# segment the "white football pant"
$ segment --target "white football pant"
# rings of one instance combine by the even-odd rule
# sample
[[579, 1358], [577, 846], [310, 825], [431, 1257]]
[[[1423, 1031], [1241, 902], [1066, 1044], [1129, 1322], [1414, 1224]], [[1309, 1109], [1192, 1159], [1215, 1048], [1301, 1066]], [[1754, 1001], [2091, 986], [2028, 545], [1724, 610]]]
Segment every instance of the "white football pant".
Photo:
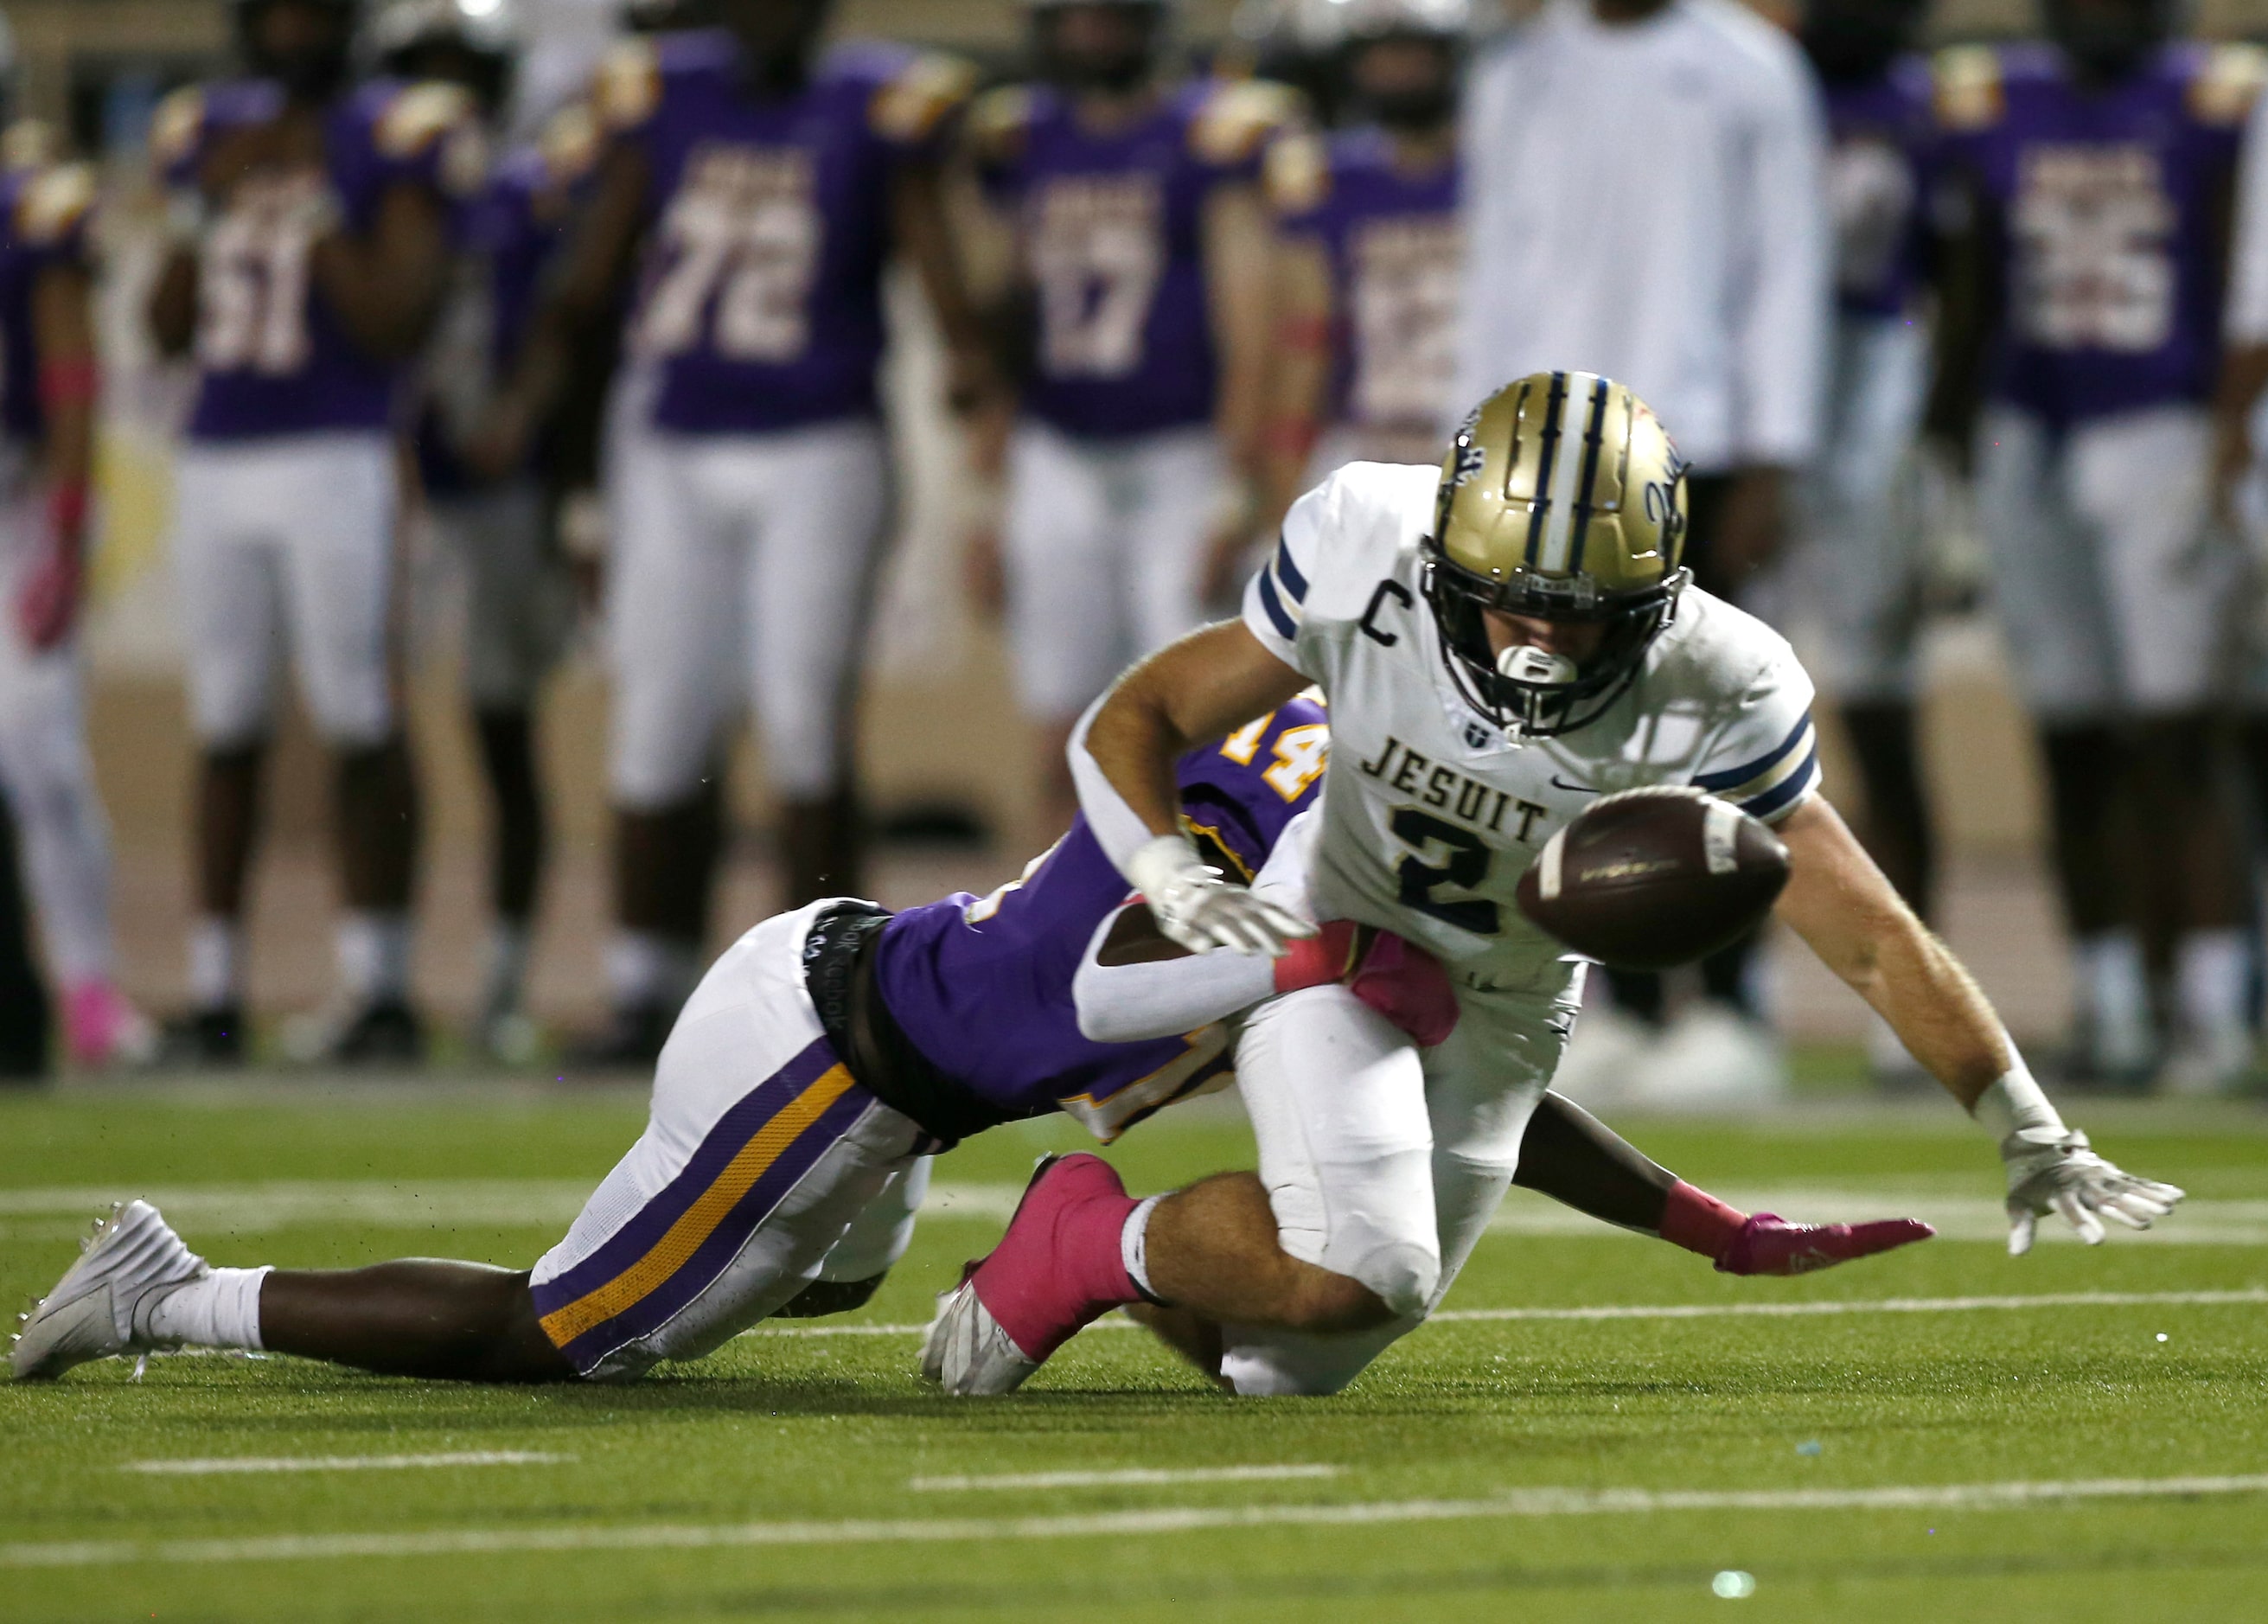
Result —
[[396, 463], [387, 435], [355, 432], [231, 443], [195, 442], [183, 445], [177, 459], [173, 552], [188, 649], [191, 709], [199, 742], [210, 748], [243, 747], [263, 737], [271, 723], [273, 672], [280, 651], [288, 646], [308, 712], [321, 737], [336, 747], [365, 748], [383, 742], [394, 726], [387, 649], [398, 495]]
[[1109, 440], [1077, 439], [1029, 421], [1017, 428], [1009, 455], [1010, 489], [1003, 540], [1019, 696], [1028, 715], [1071, 721], [1129, 665], [1204, 623], [1201, 576], [1221, 490], [1223, 463], [1212, 429], [1197, 427]]
[[1987, 410], [1978, 437], [1977, 509], [1991, 556], [1994, 598], [2027, 700], [2036, 716], [2052, 724], [2186, 712], [2212, 703], [2228, 675], [2241, 549], [2210, 519], [2210, 420], [2203, 408], [2169, 404], [2057, 431], [2028, 413], [2001, 403]]
[[844, 748], [876, 563], [891, 506], [890, 465], [880, 425], [862, 420], [765, 435], [688, 435], [652, 430], [617, 439], [619, 531], [609, 568], [608, 640], [615, 688], [610, 775], [616, 804], [632, 811], [657, 811], [695, 794], [725, 714], [745, 698], [759, 723], [770, 780], [784, 799], [814, 801], [836, 791], [847, 775]]
[[36, 913], [49, 969], [63, 989], [111, 978], [115, 967], [110, 916], [110, 856], [107, 818], [97, 790], [86, 741], [82, 675], [75, 637], [43, 653], [32, 650], [22, 636], [16, 610], [26, 576], [44, 555], [48, 528], [43, 491], [26, 484], [0, 505], [0, 783], [17, 823], [25, 885]]
[[1833, 328], [1827, 424], [1820, 456], [1793, 485], [1793, 548], [1778, 583], [1784, 602], [1770, 617], [1800, 636], [1809, 668], [1825, 692], [1845, 702], [1906, 699], [1913, 692], [1915, 642], [1921, 609], [1922, 521], [1917, 465], [1918, 436], [1929, 378], [1929, 337], [1924, 323], [1898, 317], [1844, 315]]
[[1355, 1280], [1376, 1294], [1398, 1318], [1373, 1330], [1327, 1336], [1238, 1325], [1224, 1326], [1223, 1377], [1247, 1397], [1338, 1392], [1389, 1345], [1421, 1323], [1446, 1295], [1511, 1184], [1528, 1118], [1556, 1069], [1579, 996], [1516, 995], [1459, 986], [1459, 1025], [1444, 1045], [1424, 1050], [1340, 985], [1308, 989], [1270, 1001], [1250, 1015], [1240, 1045], [1236, 1076], [1258, 1144], [1259, 1169], [1287, 1254]]

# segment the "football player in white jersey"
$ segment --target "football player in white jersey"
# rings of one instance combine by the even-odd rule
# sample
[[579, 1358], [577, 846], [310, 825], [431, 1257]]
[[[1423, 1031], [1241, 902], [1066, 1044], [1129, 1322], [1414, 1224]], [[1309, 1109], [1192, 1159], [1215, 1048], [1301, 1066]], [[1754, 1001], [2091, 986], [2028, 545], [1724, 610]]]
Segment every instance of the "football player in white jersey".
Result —
[[[1421, 942], [1450, 967], [1459, 1015], [1447, 1039], [1427, 1049], [1324, 987], [1266, 1002], [1246, 1022], [1237, 1069], [1258, 1140], [1259, 1180], [1233, 1174], [1128, 1207], [1123, 1224], [1096, 1225], [1065, 1209], [1101, 1199], [1087, 1169], [1043, 1168], [998, 1247], [946, 1301], [931, 1345], [948, 1390], [1003, 1391], [1022, 1381], [1063, 1325], [1107, 1310], [1049, 1282], [1095, 1277], [1090, 1260], [1062, 1254], [1079, 1243], [1116, 1249], [1142, 1293], [1174, 1309], [1189, 1347], [1239, 1393], [1333, 1392], [1438, 1305], [1513, 1177], [1521, 1133], [1574, 1022], [1583, 966], [1517, 912], [1516, 883], [1548, 839], [1602, 794], [1653, 785], [1697, 786], [1775, 825], [1793, 861], [1778, 913], [1895, 1029], [1911, 1051], [1995, 1139], [2007, 1169], [2012, 1252], [2029, 1249], [2037, 1216], [2057, 1211], [2092, 1243], [2108, 1218], [2140, 1229], [2172, 1210], [2180, 1191], [2125, 1175], [2065, 1126], [1963, 968], [1900, 900], [1818, 790], [1809, 681], [1783, 639], [1742, 610], [1690, 586], [1682, 565], [1684, 470], [1657, 419], [1627, 388], [1590, 373], [1523, 377], [1484, 402], [1458, 432], [1441, 468], [1351, 464], [1295, 505], [1273, 560], [1248, 586], [1243, 620], [1204, 628], [1137, 667], [1091, 712], [1073, 741], [1073, 768], [1093, 829], [1170, 938], [1195, 950], [1276, 955], [1314, 926], [1204, 867], [1173, 819], [1172, 761], [1317, 683], [1329, 698], [1336, 756], [1307, 882], [1309, 919], [1353, 919]], [[1003, 1330], [987, 1295], [1026, 1329], [1020, 1343]]]

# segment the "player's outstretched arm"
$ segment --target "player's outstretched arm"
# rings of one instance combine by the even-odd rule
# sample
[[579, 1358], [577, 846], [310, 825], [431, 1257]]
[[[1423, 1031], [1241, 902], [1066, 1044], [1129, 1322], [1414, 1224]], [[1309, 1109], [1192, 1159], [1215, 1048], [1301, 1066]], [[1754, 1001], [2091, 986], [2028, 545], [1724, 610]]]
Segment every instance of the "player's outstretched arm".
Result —
[[1149, 904], [1165, 936], [1197, 953], [1222, 948], [1242, 953], [1279, 956], [1290, 941], [1312, 934], [1312, 926], [1223, 878], [1202, 861], [1181, 830], [1174, 767], [1181, 755], [1290, 701], [1310, 680], [1267, 650], [1241, 622], [1232, 620], [1198, 630], [1136, 665], [1084, 716], [1069, 745], [1070, 763], [1083, 810], [1108, 856]]
[[1791, 875], [1776, 912], [1888, 1022], [1909, 1051], [1996, 1138], [2007, 1169], [2011, 1253], [2029, 1251], [2038, 1216], [2058, 1212], [2089, 1244], [2103, 1239], [2103, 1216], [2139, 1230], [2170, 1213], [2184, 1193], [2177, 1187], [2134, 1177], [2093, 1152], [2085, 1133], [2067, 1128], [2030, 1074], [1981, 991], [1955, 956], [1904, 904], [1830, 805], [1814, 795], [1777, 828], [1791, 853]]

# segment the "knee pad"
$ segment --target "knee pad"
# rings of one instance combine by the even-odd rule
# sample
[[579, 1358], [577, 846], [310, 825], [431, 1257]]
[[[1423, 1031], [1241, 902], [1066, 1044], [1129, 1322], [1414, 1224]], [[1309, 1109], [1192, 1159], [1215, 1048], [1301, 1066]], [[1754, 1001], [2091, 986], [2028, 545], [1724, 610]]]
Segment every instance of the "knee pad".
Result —
[[1440, 1262], [1436, 1246], [1403, 1241], [1386, 1241], [1371, 1247], [1346, 1273], [1377, 1296], [1397, 1318], [1422, 1315], [1428, 1309], [1440, 1280]]
[[1324, 1335], [1235, 1326], [1225, 1326], [1221, 1375], [1240, 1397], [1325, 1397], [1342, 1391], [1383, 1351], [1420, 1321], [1409, 1317], [1368, 1331]]

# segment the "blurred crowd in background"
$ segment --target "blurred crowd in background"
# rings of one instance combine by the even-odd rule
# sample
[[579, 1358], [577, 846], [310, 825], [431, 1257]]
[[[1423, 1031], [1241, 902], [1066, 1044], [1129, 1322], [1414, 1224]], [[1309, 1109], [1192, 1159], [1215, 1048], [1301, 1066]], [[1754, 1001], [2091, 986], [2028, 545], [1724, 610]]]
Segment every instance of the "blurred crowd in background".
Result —
[[[1216, 34], [1167, 0], [1009, 0], [1023, 48], [979, 62], [912, 41], [845, 38], [826, 0], [231, 0], [234, 62], [121, 71], [5, 136], [0, 244], [0, 1068], [239, 1066], [275, 1051], [335, 1065], [416, 1063], [435, 1038], [411, 992], [421, 808], [402, 698], [402, 650], [425, 634], [411, 554], [449, 559], [456, 670], [489, 799], [488, 938], [466, 1046], [501, 1062], [634, 1067], [656, 1055], [711, 941], [731, 736], [760, 740], [781, 905], [865, 889], [873, 810], [859, 785], [860, 678], [948, 595], [1000, 618], [1030, 756], [1031, 809], [996, 841], [1039, 851], [1075, 810], [1063, 748], [1078, 715], [1130, 661], [1232, 608], [1289, 504], [1346, 461], [1433, 461], [1467, 407], [1511, 376], [1572, 367], [1625, 380], [1660, 414], [1690, 464], [1688, 565], [1797, 641], [1837, 719], [1851, 781], [1829, 783], [1898, 890], [1934, 919], [1940, 865], [1919, 726], [1917, 648], [1930, 616], [1988, 604], [2036, 738], [2050, 860], [2073, 959], [2066, 1072], [2110, 1087], [2235, 1091], [2253, 1080], [2262, 977], [2256, 875], [2268, 816], [2268, 492], [2254, 472], [2254, 407], [2268, 379], [2268, 53], [2187, 40], [2171, 0], [2042, 0], [2032, 39], [1924, 48], [1926, 0], [1813, 0], [1772, 17], [1726, 0], [1556, 0], [1514, 19], [1482, 0], [1248, 0]], [[163, 589], [143, 597], [178, 649], [195, 748], [180, 1008], [144, 1011], [121, 991], [104, 816], [85, 734], [87, 582], [138, 531], [163, 543]], [[527, 981], [554, 823], [537, 724], [550, 683], [578, 647], [606, 671], [612, 890], [604, 1019], [561, 1035], [531, 1018]], [[1787, 1070], [1751, 943], [1678, 983], [1615, 974], [1566, 1062], [1592, 1096], [1768, 1098]], [[337, 892], [334, 995], [271, 1041], [247, 1014], [245, 914], [280, 702], [288, 685], [328, 757]], [[916, 522], [943, 540], [879, 590], [893, 542]], [[1880, 1028], [1867, 1061], [1887, 1089], [1919, 1075]]]

